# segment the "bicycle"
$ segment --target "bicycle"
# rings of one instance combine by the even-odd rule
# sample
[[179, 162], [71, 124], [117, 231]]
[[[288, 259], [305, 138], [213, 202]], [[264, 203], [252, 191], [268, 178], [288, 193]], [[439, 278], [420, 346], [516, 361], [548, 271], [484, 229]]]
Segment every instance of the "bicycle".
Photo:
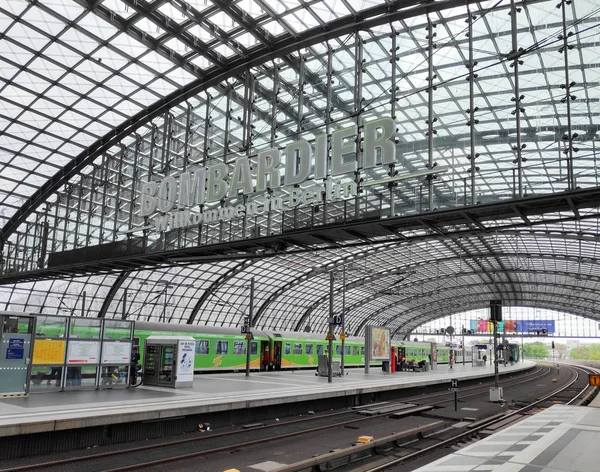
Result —
[[131, 366], [130, 377], [130, 387], [137, 387], [143, 383], [143, 372], [140, 365], [136, 363], [136, 364]]

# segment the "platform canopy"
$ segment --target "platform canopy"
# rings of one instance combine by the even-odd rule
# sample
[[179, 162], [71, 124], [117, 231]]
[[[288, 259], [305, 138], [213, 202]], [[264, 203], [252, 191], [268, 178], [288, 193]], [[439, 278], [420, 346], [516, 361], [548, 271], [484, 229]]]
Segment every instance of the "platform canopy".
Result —
[[[250, 278], [255, 277], [254, 312], [259, 328], [324, 331], [333, 290], [335, 313], [344, 313], [351, 334], [363, 335], [365, 325], [385, 325], [401, 337], [423, 323], [453, 313], [489, 306], [490, 300], [501, 300], [504, 305], [549, 308], [598, 320], [600, 190], [596, 157], [600, 71], [599, 33], [600, 7], [591, 1], [478, 2], [449, 0], [426, 2], [382, 0], [6, 0], [0, 3], [0, 309], [225, 326], [238, 326], [249, 312]], [[202, 171], [209, 179], [204, 197], [188, 193]], [[274, 156], [281, 156], [281, 169], [269, 175]], [[157, 209], [142, 210], [149, 197], [158, 199]], [[219, 193], [224, 181], [230, 192]]]

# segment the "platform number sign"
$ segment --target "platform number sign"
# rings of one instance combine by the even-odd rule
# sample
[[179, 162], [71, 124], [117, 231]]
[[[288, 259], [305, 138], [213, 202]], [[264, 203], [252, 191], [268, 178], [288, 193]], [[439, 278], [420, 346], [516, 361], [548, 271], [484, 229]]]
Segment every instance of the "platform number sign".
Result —
[[249, 333], [250, 329], [249, 326], [245, 325], [242, 325], [241, 328], [241, 334], [245, 334]]
[[456, 413], [458, 410], [458, 379], [451, 379], [451, 389], [454, 393], [454, 409]]
[[600, 375], [598, 374], [590, 374], [589, 377], [589, 385], [596, 387], [600, 386]]

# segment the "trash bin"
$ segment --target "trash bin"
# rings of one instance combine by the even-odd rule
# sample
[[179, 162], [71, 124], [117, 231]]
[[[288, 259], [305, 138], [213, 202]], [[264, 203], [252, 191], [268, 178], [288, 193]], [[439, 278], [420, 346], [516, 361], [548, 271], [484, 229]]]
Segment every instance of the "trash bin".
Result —
[[389, 372], [390, 370], [390, 362], [387, 360], [383, 360], [382, 363], [382, 370], [385, 372]]

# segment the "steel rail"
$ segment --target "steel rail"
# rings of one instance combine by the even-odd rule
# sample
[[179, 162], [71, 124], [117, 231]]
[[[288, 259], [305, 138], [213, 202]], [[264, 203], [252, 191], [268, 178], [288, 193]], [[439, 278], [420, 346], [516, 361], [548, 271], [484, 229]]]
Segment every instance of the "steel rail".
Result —
[[503, 422], [507, 419], [520, 414], [551, 398], [557, 394], [567, 389], [577, 381], [579, 377], [577, 370], [573, 369], [575, 374], [572, 380], [564, 386], [557, 390], [535, 401], [524, 407], [493, 419], [488, 422], [484, 422], [468, 431], [456, 435], [451, 438], [447, 439], [428, 447], [407, 455], [376, 466], [370, 469], [361, 468], [359, 472], [380, 472], [385, 470], [390, 467], [397, 465], [433, 451], [437, 449], [451, 445], [491, 426], [498, 423]]

